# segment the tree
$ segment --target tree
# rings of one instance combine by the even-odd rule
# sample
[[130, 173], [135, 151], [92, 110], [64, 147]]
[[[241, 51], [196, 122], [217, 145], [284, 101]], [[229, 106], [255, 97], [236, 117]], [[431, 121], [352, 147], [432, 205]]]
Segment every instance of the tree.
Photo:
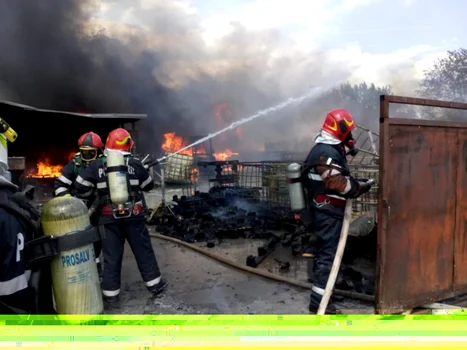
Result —
[[448, 51], [447, 57], [437, 60], [431, 69], [424, 72], [424, 77], [420, 84], [419, 94], [426, 98], [439, 99], [461, 102], [467, 102], [467, 50], [462, 48], [454, 51]]
[[[297, 149], [309, 148], [314, 137], [322, 125], [327, 112], [333, 109], [341, 108], [349, 110], [354, 117], [358, 125], [369, 129], [373, 132], [379, 134], [380, 99], [380, 95], [385, 95], [392, 94], [390, 86], [379, 87], [372, 83], [364, 83], [358, 84], [345, 83], [329, 90], [318, 97], [309, 99], [297, 106], [288, 108], [278, 113], [283, 115], [274, 120], [273, 127], [274, 130], [268, 130], [268, 140], [292, 140], [296, 141]], [[369, 147], [368, 143], [365, 147]]]
[[[420, 84], [418, 93], [422, 98], [436, 99], [459, 102], [467, 102], [467, 49], [460, 48], [454, 51], [448, 51], [446, 57], [436, 61], [432, 68], [424, 72], [424, 77]], [[434, 119], [458, 121], [465, 121], [467, 117], [467, 112], [460, 110], [451, 110], [439, 108], [425, 107], [418, 108], [423, 119]]]
[[377, 87], [374, 83], [369, 84], [363, 81], [363, 83], [353, 85], [349, 83], [345, 83], [330, 90], [329, 93], [324, 95], [318, 103], [323, 114], [332, 109], [339, 108], [343, 108], [350, 111], [358, 124], [375, 132], [379, 133], [380, 95], [387, 95], [392, 94], [390, 86]]

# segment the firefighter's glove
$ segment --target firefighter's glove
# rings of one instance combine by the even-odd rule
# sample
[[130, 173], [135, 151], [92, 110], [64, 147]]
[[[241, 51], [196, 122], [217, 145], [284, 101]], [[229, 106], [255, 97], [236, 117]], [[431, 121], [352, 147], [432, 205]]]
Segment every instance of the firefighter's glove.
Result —
[[71, 197], [71, 194], [66, 194], [62, 197]]
[[148, 169], [153, 165], [151, 164], [155, 162], [154, 161], [151, 156], [152, 155], [148, 155], [144, 160], [142, 163], [145, 168]]
[[349, 198], [355, 199], [368, 192], [371, 188], [373, 184], [373, 182], [365, 181], [360, 181], [356, 179], [352, 179], [353, 181], [353, 185], [355, 189], [350, 193]]
[[354, 198], [356, 198], [370, 191], [371, 187], [372, 187], [372, 183], [371, 183], [367, 181], [363, 182], [364, 181], [358, 181], [357, 196]]

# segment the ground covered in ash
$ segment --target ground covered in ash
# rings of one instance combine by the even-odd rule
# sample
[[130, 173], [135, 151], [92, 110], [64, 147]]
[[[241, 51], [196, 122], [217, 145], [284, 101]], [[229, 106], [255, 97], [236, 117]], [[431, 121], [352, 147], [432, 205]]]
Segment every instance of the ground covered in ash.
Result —
[[[114, 314], [281, 314], [308, 314], [309, 291], [243, 272], [217, 262], [191, 250], [169, 242], [153, 239], [153, 245], [163, 274], [170, 284], [167, 289], [161, 296], [153, 297], [148, 293], [141, 278], [134, 258], [128, 245], [126, 245], [122, 273], [121, 299], [118, 305], [106, 305], [105, 313]], [[276, 249], [258, 268], [303, 281], [307, 280], [306, 259], [293, 259], [289, 249]], [[225, 241], [220, 245], [210, 249], [206, 247], [206, 243], [195, 243], [199, 246], [242, 264], [246, 256], [255, 253], [264, 240], [237, 239]], [[348, 299], [338, 304], [339, 309], [344, 313], [373, 313], [373, 306]], [[277, 260], [290, 260], [291, 266], [287, 272], [281, 272]]]
[[[242, 252], [236, 258], [240, 264], [255, 267], [262, 265], [279, 251], [287, 251], [287, 259], [273, 258], [277, 266], [286, 266], [301, 258], [304, 253], [315, 254], [316, 240], [313, 234], [294, 218], [293, 214], [287, 206], [272, 206], [267, 203], [255, 199], [254, 189], [228, 187], [224, 189], [211, 188], [208, 192], [199, 192], [192, 196], [174, 196], [169, 209], [161, 216], [154, 216], [150, 222], [158, 233], [190, 243], [204, 243], [209, 248], [220, 247], [224, 249], [234, 244], [231, 240], [248, 238], [258, 242], [254, 243], [257, 248], [248, 254]], [[376, 229], [365, 230], [372, 221], [362, 216], [352, 223], [349, 237], [336, 288], [374, 296], [375, 283]], [[288, 272], [283, 267], [280, 272]], [[303, 280], [307, 281], [307, 276], [303, 276]]]

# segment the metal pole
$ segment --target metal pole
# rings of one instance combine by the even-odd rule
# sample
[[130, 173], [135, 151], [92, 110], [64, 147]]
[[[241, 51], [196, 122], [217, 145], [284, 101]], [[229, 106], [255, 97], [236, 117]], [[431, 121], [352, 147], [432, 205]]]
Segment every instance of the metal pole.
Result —
[[165, 205], [165, 163], [161, 163], [161, 169], [160, 173], [161, 183], [161, 197], [162, 195], [161, 201], [164, 207]]

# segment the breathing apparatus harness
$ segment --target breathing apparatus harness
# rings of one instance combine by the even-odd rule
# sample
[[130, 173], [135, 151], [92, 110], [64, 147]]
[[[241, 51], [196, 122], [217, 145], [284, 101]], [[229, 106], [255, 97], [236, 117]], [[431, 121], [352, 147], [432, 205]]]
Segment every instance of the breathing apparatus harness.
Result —
[[[137, 215], [144, 212], [145, 208], [143, 199], [142, 198], [143, 205], [136, 204], [139, 199], [139, 192], [134, 191], [130, 181], [128, 169], [128, 163], [132, 156], [133, 155], [124, 155], [125, 165], [107, 167], [107, 157], [104, 156], [100, 158], [104, 166], [104, 170], [106, 175], [106, 183], [109, 193], [100, 197], [99, 203], [103, 208], [102, 213], [105, 214], [105, 207], [109, 208], [112, 214], [115, 219], [121, 219], [130, 217], [133, 215]], [[113, 172], [118, 173], [122, 173], [125, 175], [126, 179], [128, 194], [128, 201], [122, 204], [116, 204], [112, 202], [110, 194], [110, 187], [108, 174]]]
[[[302, 169], [301, 177], [295, 180], [288, 180], [289, 183], [302, 182], [302, 184], [306, 184], [306, 181], [309, 171], [316, 168], [317, 167], [322, 165], [324, 164], [311, 164], [313, 165], [304, 166]], [[333, 169], [337, 170], [344, 176], [350, 176], [350, 170], [337, 166], [333, 164], [327, 164], [326, 166], [331, 169]], [[349, 148], [349, 152], [348, 150], [345, 155], [351, 155], [353, 158], [358, 152], [358, 150], [353, 144], [349, 146], [345, 145]], [[304, 186], [306, 190], [304, 191], [308, 198], [310, 195], [308, 192], [308, 186]]]
[[31, 276], [28, 282], [32, 298], [29, 310], [16, 308], [2, 302], [0, 302], [0, 311], [12, 314], [51, 314], [55, 313], [51, 290], [51, 272], [47, 263], [64, 252], [79, 248], [98, 241], [104, 238], [105, 234], [103, 228], [89, 227], [84, 230], [65, 235], [60, 237], [48, 236], [43, 234], [40, 222], [40, 214], [33, 204], [35, 188], [32, 186], [27, 186], [23, 191], [14, 193], [9, 199], [0, 200], [0, 207], [15, 217], [21, 222], [27, 233], [27, 238], [24, 247], [24, 257], [26, 265], [26, 270], [31, 270]]
[[[103, 230], [99, 230], [94, 227], [89, 227], [81, 231], [59, 237], [45, 236], [41, 228], [40, 213], [34, 202], [35, 194], [35, 187], [28, 185], [21, 191], [17, 191], [11, 196], [0, 196], [0, 207], [9, 213], [20, 221], [26, 234], [26, 239], [23, 252], [26, 265], [26, 270], [31, 270], [31, 276], [28, 282], [29, 286], [32, 291], [33, 302], [31, 306], [31, 310], [24, 310], [16, 308], [0, 302], [0, 309], [15, 314], [26, 314], [31, 312], [38, 314], [54, 313], [52, 295], [45, 288], [51, 287], [50, 274], [50, 269], [43, 264], [48, 262], [63, 252], [78, 248], [101, 240], [105, 235]], [[16, 132], [0, 117], [0, 133], [10, 142], [14, 142], [17, 136]]]
[[[306, 165], [306, 160], [305, 164], [291, 163], [287, 170], [287, 182], [289, 185], [289, 192], [291, 204], [291, 208], [294, 213], [295, 220], [300, 220], [306, 227], [311, 227], [313, 220], [313, 216], [309, 203], [315, 199], [314, 194], [308, 179], [309, 172], [312, 171], [317, 175], [319, 174], [315, 170], [318, 166], [322, 166], [324, 164], [316, 164]], [[353, 157], [358, 152], [353, 143], [345, 142], [345, 144], [349, 143], [349, 151], [345, 153], [344, 146], [343, 144], [332, 146], [336, 148], [339, 147], [338, 151], [343, 153], [344, 157], [350, 153]], [[329, 168], [337, 170], [344, 176], [350, 176], [350, 172], [349, 169], [340, 167], [331, 163], [325, 165]], [[326, 197], [325, 202], [330, 203], [333, 199], [329, 198], [325, 195], [321, 195]]]
[[[85, 169], [89, 164], [89, 162], [84, 161], [81, 156], [80, 153], [81, 152], [77, 152], [74, 157], [73, 159], [74, 171], [75, 176], [78, 176], [84, 168]], [[105, 156], [103, 154], [99, 154], [96, 159], [100, 159]]]
[[29, 269], [43, 262], [49, 261], [62, 252], [78, 248], [101, 240], [104, 236], [104, 232], [100, 232], [97, 227], [90, 227], [85, 230], [69, 235], [59, 237], [47, 236], [43, 235], [40, 223], [40, 215], [32, 203], [34, 196], [35, 187], [29, 185], [21, 192], [17, 192], [7, 201], [0, 200], [0, 207], [7, 211], [19, 219], [29, 232], [32, 239], [27, 241], [25, 245], [25, 251], [26, 261]]

